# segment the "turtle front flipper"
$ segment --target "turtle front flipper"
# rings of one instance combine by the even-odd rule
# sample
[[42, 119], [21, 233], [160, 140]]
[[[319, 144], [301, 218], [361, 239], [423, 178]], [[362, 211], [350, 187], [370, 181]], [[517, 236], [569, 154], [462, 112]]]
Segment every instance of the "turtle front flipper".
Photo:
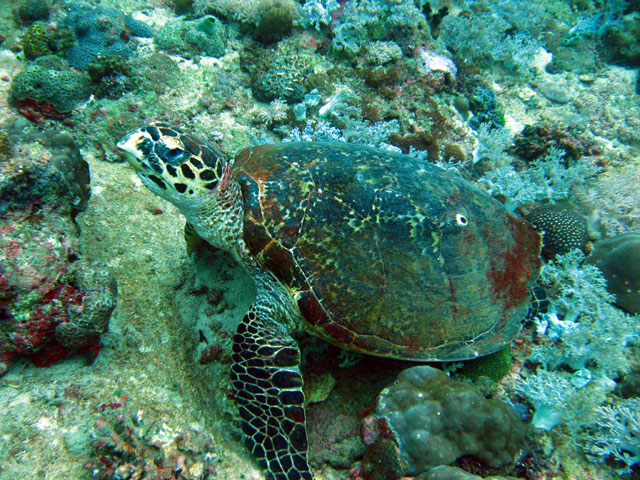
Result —
[[200, 249], [204, 245], [209, 245], [207, 247], [215, 251], [219, 249], [209, 244], [201, 237], [200, 237], [191, 223], [187, 221], [184, 228], [184, 237], [186, 245], [186, 251], [189, 256], [193, 253]]
[[252, 306], [238, 327], [234, 340], [231, 378], [242, 421], [242, 427], [246, 444], [263, 468], [269, 472], [268, 480], [313, 480], [307, 462], [307, 443], [302, 376], [300, 372], [300, 351], [295, 341], [281, 326], [267, 318], [268, 312]]

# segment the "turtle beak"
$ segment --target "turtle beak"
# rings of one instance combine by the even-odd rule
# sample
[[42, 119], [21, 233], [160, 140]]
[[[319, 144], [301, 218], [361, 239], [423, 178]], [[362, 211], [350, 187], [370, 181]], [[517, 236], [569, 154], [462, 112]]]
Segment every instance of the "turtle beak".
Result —
[[143, 164], [142, 160], [144, 155], [139, 146], [145, 134], [139, 130], [136, 130], [122, 137], [115, 145], [124, 152], [127, 160], [136, 170], [140, 170], [143, 168]]

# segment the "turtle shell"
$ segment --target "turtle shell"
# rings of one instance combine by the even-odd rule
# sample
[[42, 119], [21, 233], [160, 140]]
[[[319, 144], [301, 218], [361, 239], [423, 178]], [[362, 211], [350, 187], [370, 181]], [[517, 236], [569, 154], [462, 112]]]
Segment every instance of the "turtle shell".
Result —
[[242, 189], [244, 208], [244, 239], [251, 255], [289, 287], [304, 318], [308, 330], [341, 347], [358, 352], [401, 359], [450, 361], [467, 359], [494, 352], [512, 340], [519, 331], [529, 303], [529, 289], [539, 273], [540, 237], [528, 223], [511, 215], [503, 205], [467, 181], [419, 159], [368, 147], [343, 143], [286, 143], [246, 149], [237, 156], [232, 170]]

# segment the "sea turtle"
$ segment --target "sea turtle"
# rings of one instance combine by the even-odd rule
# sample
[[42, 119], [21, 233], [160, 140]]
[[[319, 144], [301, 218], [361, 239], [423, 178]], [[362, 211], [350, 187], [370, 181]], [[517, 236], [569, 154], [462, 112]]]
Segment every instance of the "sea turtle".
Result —
[[213, 246], [230, 252], [255, 280], [257, 295], [234, 336], [231, 376], [247, 445], [271, 480], [313, 479], [308, 466], [304, 403], [299, 349], [290, 332], [301, 328], [347, 350], [392, 358], [428, 361], [463, 360], [495, 352], [513, 339], [520, 329], [529, 301], [529, 289], [539, 272], [540, 237], [528, 223], [509, 214], [504, 206], [465, 180], [418, 158], [355, 144], [307, 142], [259, 146], [244, 150], [232, 162], [216, 149], [175, 127], [157, 122], [140, 128], [117, 142], [141, 179], [152, 192], [173, 203], [187, 219], [187, 226]]

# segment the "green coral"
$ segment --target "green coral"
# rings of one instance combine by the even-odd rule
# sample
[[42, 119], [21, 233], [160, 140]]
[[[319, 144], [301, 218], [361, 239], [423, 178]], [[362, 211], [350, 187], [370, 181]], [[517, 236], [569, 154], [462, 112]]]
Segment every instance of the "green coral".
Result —
[[54, 56], [46, 56], [40, 58], [15, 77], [11, 85], [10, 98], [14, 104], [27, 101], [48, 104], [58, 114], [62, 115], [69, 114], [75, 106], [87, 100], [91, 94], [91, 89], [87, 78], [82, 74], [68, 69], [63, 61]]
[[27, 59], [32, 60], [42, 56], [54, 54], [62, 55], [73, 43], [74, 39], [73, 34], [70, 28], [66, 26], [60, 26], [51, 30], [42, 22], [36, 22], [26, 30], [22, 41], [24, 54]]
[[154, 41], [158, 47], [168, 52], [182, 56], [186, 58], [190, 58], [196, 55], [204, 55], [218, 57], [224, 54], [226, 46], [226, 31], [221, 21], [212, 16], [205, 16], [204, 18], [191, 21], [181, 21], [168, 23], [160, 29], [154, 37]]
[[132, 76], [132, 69], [128, 62], [126, 57], [114, 55], [100, 55], [88, 66], [87, 71], [94, 86], [94, 93], [96, 97], [117, 98], [134, 88], [134, 82]]
[[301, 101], [308, 91], [305, 81], [312, 72], [312, 58], [307, 55], [295, 52], [278, 52], [271, 59], [265, 70], [258, 71], [252, 82], [252, 91], [255, 98], [260, 101], [269, 102], [277, 98], [282, 98], [290, 104]]
[[481, 377], [487, 377], [499, 383], [501, 379], [509, 373], [512, 363], [512, 358], [508, 346], [501, 350], [492, 354], [475, 359], [464, 363], [462, 368], [455, 373], [462, 375], [474, 381]]
[[46, 20], [49, 16], [49, 4], [44, 0], [27, 0], [18, 8], [17, 15], [18, 19], [21, 23], [28, 24], [38, 20]]
[[612, 62], [621, 63], [630, 66], [636, 66], [640, 65], [640, 12], [633, 12], [626, 15], [618, 22], [612, 22], [607, 28], [604, 35], [604, 39], [607, 49], [606, 54]]
[[256, 38], [267, 44], [276, 42], [289, 35], [293, 27], [293, 22], [296, 15], [295, 3], [284, 0], [266, 0], [259, 6], [263, 11], [259, 13], [259, 19], [257, 23]]
[[48, 43], [48, 35], [46, 27], [42, 22], [36, 22], [27, 29], [23, 38], [23, 53], [27, 59], [32, 60], [40, 56], [52, 54], [53, 53], [50, 49]]

